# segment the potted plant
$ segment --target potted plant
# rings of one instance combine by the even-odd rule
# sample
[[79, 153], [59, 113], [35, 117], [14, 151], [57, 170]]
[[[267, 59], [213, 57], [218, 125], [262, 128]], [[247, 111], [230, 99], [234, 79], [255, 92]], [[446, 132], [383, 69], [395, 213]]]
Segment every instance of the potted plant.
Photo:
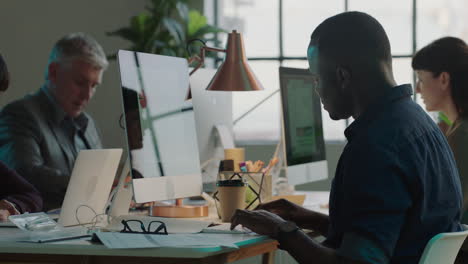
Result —
[[[193, 39], [199, 39], [203, 41], [215, 41], [215, 46], [217, 41], [215, 37], [215, 33], [225, 32], [224, 30], [208, 24], [206, 17], [196, 10], [189, 10], [187, 0], [150, 0], [146, 10], [138, 15], [130, 18], [130, 25], [108, 33], [111, 36], [117, 36], [126, 39], [132, 43], [128, 50], [178, 57], [188, 57], [187, 42]], [[109, 57], [115, 59], [115, 53]], [[207, 56], [214, 56], [214, 54], [207, 54]]]

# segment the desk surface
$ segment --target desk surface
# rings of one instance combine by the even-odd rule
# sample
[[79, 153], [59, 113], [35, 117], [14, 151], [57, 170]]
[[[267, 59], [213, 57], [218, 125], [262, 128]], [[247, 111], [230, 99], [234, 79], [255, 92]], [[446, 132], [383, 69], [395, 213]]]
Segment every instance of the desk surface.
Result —
[[296, 191], [295, 195], [296, 194], [305, 194], [306, 198], [302, 207], [328, 215], [329, 210], [328, 207], [330, 192], [328, 191]]
[[[15, 228], [0, 227], [0, 262], [5, 261], [9, 263], [33, 261], [44, 263], [65, 263], [69, 264], [78, 263], [179, 263], [225, 263], [259, 255], [263, 255], [264, 263], [271, 263], [273, 254], [277, 247], [277, 242], [265, 236], [257, 236], [233, 234], [226, 234], [226, 236], [235, 238], [240, 249], [233, 249], [217, 247], [177, 248], [124, 249], [108, 249], [104, 245], [91, 243], [88, 239], [73, 240], [40, 244], [36, 243], [18, 242], [14, 242], [14, 236], [20, 234], [20, 230]], [[321, 209], [320, 205], [328, 202], [329, 192], [302, 192], [308, 195], [304, 205], [307, 208], [327, 213], [328, 209]]]
[[277, 247], [277, 242], [265, 236], [239, 235], [226, 234], [226, 237], [232, 237], [236, 242], [240, 249], [233, 249], [217, 247], [175, 248], [124, 249], [108, 249], [104, 245], [90, 243], [89, 238], [85, 239], [46, 243], [12, 242], [15, 236], [21, 234], [19, 229], [13, 228], [0, 228], [0, 257], [1, 261], [27, 261], [34, 260], [44, 262], [68, 261], [66, 263], [71, 263], [77, 259], [93, 259], [93, 263], [107, 263], [111, 261], [114, 263], [124, 263], [131, 262], [135, 263], [135, 260], [155, 262], [162, 263], [213, 263], [230, 262], [248, 257], [269, 253], [274, 251]]
[[[173, 252], [177, 252], [179, 256], [185, 256], [187, 252], [192, 258], [195, 255], [202, 257], [215, 253], [232, 251], [232, 249], [228, 249], [215, 246], [207, 247], [183, 248], [157, 248], [129, 250], [127, 249], [110, 249], [99, 243], [92, 243], [89, 238], [84, 238], [80, 239], [46, 243], [18, 242], [12, 242], [12, 238], [21, 234], [22, 231], [16, 228], [0, 228], [0, 252], [3, 253], [7, 252], [12, 253], [28, 253], [63, 254], [107, 255], [124, 256], [132, 255], [137, 256], [168, 257], [173, 256]], [[265, 236], [258, 236], [243, 234], [223, 234], [226, 238], [231, 239], [240, 247], [255, 244], [272, 241], [274, 241]]]

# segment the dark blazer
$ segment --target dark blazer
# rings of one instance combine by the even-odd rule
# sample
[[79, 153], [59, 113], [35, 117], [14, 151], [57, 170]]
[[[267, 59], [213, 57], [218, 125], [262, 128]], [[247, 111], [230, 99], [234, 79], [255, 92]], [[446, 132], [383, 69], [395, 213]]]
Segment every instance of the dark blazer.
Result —
[[43, 202], [41, 197], [38, 191], [29, 183], [25, 179], [19, 175], [14, 171], [8, 168], [4, 163], [0, 162], [0, 176], [2, 180], [2, 184], [0, 184], [0, 200], [4, 199], [14, 204], [18, 210], [22, 213], [29, 212], [37, 212], [42, 210]]
[[[25, 97], [9, 104], [0, 112], [0, 159], [9, 167], [15, 170], [38, 189], [44, 201], [44, 210], [61, 207], [77, 154], [75, 153], [73, 144], [63, 125], [63, 112], [59, 113], [51, 100], [41, 88], [37, 93]], [[89, 120], [84, 136], [91, 148], [102, 148], [100, 137], [93, 120], [89, 115], [83, 113]]]

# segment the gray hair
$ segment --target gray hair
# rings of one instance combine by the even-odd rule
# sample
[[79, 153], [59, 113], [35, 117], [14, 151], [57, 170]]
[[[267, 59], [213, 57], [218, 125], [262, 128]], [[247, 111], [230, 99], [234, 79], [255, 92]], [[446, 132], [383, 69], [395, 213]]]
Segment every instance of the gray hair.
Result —
[[46, 80], [48, 80], [48, 67], [52, 62], [63, 63], [68, 63], [75, 59], [81, 59], [93, 65], [98, 68], [105, 70], [109, 64], [103, 49], [99, 43], [91, 36], [81, 32], [77, 32], [68, 34], [58, 40], [52, 49], [51, 53], [50, 53], [45, 75]]

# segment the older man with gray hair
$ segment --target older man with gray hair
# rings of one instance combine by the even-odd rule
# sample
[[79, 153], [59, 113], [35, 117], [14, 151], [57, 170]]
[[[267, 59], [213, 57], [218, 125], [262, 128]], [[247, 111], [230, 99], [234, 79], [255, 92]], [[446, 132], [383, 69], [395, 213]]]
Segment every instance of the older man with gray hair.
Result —
[[45, 76], [45, 82], [38, 92], [8, 104], [0, 113], [0, 160], [17, 171], [38, 189], [44, 201], [44, 210], [56, 208], [61, 206], [76, 158], [80, 150], [102, 148], [99, 134], [92, 118], [83, 111], [94, 94], [97, 86], [101, 83], [103, 71], [107, 68], [108, 63], [104, 51], [97, 41], [90, 36], [83, 33], [71, 33], [61, 38], [55, 45], [51, 51]]

